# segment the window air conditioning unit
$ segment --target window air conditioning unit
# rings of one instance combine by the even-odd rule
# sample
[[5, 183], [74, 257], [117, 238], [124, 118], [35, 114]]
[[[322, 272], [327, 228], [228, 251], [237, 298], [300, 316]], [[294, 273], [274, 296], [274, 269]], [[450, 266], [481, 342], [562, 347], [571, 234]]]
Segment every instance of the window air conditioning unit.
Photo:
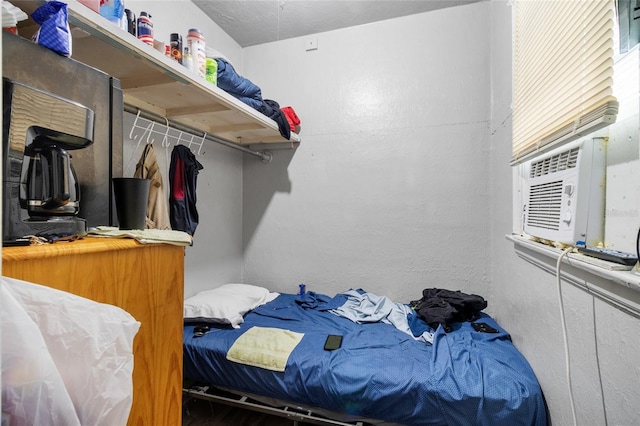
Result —
[[567, 245], [585, 244], [589, 246], [595, 246], [603, 241], [605, 204], [606, 138], [588, 138], [558, 148], [542, 156], [535, 158], [524, 164], [525, 168], [524, 215], [524, 232], [531, 236]]

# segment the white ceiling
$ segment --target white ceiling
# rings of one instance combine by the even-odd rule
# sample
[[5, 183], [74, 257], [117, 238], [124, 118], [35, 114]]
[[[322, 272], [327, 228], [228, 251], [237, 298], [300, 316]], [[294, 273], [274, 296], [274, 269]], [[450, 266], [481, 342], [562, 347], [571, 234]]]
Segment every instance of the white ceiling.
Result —
[[240, 46], [244, 47], [296, 37], [378, 21], [486, 0], [191, 0], [198, 7], [236, 41]]

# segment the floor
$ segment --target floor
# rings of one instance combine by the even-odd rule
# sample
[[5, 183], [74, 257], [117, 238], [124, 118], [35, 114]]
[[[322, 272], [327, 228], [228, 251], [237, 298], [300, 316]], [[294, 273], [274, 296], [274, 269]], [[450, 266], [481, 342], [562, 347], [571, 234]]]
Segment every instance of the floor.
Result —
[[212, 402], [196, 399], [185, 402], [183, 409], [182, 426], [241, 426], [245, 425], [249, 426], [266, 426], [293, 425], [293, 422], [286, 419], [248, 411]]

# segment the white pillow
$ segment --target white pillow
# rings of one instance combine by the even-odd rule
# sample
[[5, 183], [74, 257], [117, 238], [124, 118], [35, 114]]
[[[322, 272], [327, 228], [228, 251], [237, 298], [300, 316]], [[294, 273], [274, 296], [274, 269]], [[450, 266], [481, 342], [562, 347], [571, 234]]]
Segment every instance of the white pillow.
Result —
[[185, 300], [184, 305], [184, 322], [205, 322], [229, 324], [234, 328], [239, 328], [239, 324], [244, 323], [243, 315], [255, 308], [276, 298], [280, 293], [271, 293], [265, 288], [247, 284], [226, 284], [217, 288], [201, 292]]

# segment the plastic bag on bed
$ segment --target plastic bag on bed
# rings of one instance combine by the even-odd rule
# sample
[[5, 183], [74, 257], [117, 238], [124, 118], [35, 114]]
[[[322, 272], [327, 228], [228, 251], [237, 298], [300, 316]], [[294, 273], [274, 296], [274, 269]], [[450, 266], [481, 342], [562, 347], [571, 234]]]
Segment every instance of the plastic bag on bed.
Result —
[[2, 352], [2, 420], [8, 419], [10, 425], [27, 425], [126, 424], [132, 404], [133, 339], [141, 325], [130, 314], [115, 306], [98, 303], [66, 292], [2, 276], [0, 283], [1, 288]]

